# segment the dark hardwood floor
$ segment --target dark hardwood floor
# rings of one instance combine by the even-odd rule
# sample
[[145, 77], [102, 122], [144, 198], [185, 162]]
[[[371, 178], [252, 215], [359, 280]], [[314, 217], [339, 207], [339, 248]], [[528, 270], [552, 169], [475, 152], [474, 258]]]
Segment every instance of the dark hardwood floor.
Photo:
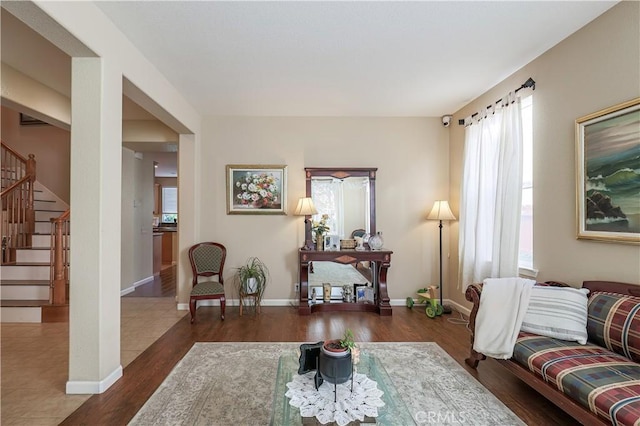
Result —
[[461, 317], [458, 313], [430, 319], [425, 315], [424, 308], [394, 307], [392, 317], [381, 317], [375, 313], [355, 312], [339, 312], [315, 313], [309, 316], [299, 316], [296, 307], [263, 307], [260, 314], [239, 316], [238, 307], [227, 306], [225, 321], [221, 321], [219, 307], [203, 307], [198, 309], [196, 323], [191, 326], [188, 314], [124, 369], [123, 377], [104, 393], [92, 397], [64, 421], [61, 425], [126, 425], [195, 342], [240, 342], [245, 341], [302, 342], [313, 342], [341, 336], [346, 327], [354, 331], [356, 341], [378, 342], [387, 341], [428, 341], [435, 342], [451, 355], [456, 361], [529, 425], [579, 425], [574, 420], [512, 375], [492, 359], [481, 362], [477, 370], [470, 369], [464, 362], [469, 350], [469, 335], [464, 324], [457, 324], [449, 320]]

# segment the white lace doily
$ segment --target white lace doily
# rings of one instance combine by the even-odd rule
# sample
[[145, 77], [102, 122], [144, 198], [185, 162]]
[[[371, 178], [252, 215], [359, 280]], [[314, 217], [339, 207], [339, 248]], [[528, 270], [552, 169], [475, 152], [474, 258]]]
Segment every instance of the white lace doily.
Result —
[[286, 384], [288, 389], [285, 395], [290, 399], [289, 404], [299, 409], [302, 417], [316, 417], [320, 423], [325, 424], [335, 422], [340, 426], [346, 425], [353, 420], [363, 421], [365, 416], [372, 417], [378, 417], [378, 408], [385, 405], [381, 398], [384, 392], [377, 388], [377, 383], [363, 374], [354, 373], [353, 392], [351, 392], [351, 380], [337, 386], [337, 402], [334, 403], [334, 384], [325, 381], [316, 392], [314, 382], [315, 371], [300, 375], [295, 375], [292, 381]]

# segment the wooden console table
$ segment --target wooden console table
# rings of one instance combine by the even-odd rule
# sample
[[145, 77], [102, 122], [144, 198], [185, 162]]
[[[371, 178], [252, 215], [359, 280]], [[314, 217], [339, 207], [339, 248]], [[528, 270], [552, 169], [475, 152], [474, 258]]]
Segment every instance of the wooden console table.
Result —
[[[319, 311], [363, 311], [376, 312], [382, 315], [391, 315], [392, 312], [387, 291], [387, 271], [390, 266], [392, 251], [384, 250], [349, 250], [345, 249], [338, 251], [320, 251], [299, 249], [299, 275], [300, 289], [299, 314], [304, 315]], [[308, 283], [310, 263], [315, 261], [328, 261], [346, 264], [353, 264], [363, 261], [371, 261], [375, 299], [375, 303], [354, 303], [340, 302], [309, 304], [309, 287]]]

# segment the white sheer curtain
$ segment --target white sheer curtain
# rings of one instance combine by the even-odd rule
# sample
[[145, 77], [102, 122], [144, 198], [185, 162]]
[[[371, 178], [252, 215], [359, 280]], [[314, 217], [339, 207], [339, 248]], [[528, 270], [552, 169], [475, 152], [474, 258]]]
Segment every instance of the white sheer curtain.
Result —
[[319, 214], [312, 216], [312, 221], [319, 221], [324, 213], [329, 216], [327, 223], [330, 229], [328, 234], [340, 236], [342, 238], [344, 234], [344, 207], [342, 181], [335, 179], [330, 179], [322, 180], [314, 179], [311, 181], [314, 204]]
[[520, 101], [520, 96], [510, 94], [505, 105], [479, 114], [470, 126], [466, 126], [465, 139], [463, 179], [461, 193], [459, 251], [460, 265], [460, 283], [464, 292], [469, 284], [491, 277], [518, 276], [519, 230], [520, 226], [522, 175], [522, 152], [523, 138]]

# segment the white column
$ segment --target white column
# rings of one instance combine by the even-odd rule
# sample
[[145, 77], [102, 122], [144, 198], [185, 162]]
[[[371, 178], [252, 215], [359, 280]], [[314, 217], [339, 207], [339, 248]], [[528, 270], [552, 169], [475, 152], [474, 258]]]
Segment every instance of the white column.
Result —
[[66, 388], [67, 393], [102, 393], [123, 375], [120, 360], [120, 315], [121, 175], [122, 103], [122, 75], [105, 60], [98, 58], [72, 58], [71, 190], [70, 321], [69, 379]]
[[178, 249], [179, 253], [177, 273], [177, 286], [176, 293], [178, 310], [187, 310], [189, 305], [189, 296], [192, 284], [192, 273], [188, 258], [188, 250], [191, 245], [204, 240], [198, 235], [199, 223], [199, 210], [200, 201], [196, 196], [199, 192], [198, 182], [199, 168], [196, 158], [196, 136], [191, 134], [179, 134], [178, 163]]

